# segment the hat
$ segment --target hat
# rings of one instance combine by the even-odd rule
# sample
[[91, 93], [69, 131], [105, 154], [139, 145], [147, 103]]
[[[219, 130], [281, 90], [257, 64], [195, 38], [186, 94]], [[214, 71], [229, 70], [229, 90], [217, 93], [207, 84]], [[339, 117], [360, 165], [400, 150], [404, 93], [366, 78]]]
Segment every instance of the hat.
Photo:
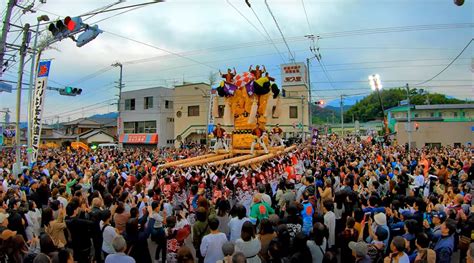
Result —
[[0, 213], [0, 223], [1, 223], [6, 219], [10, 216], [9, 215], [8, 213]]
[[447, 216], [445, 212], [443, 211], [434, 211], [436, 212], [432, 212], [432, 216], [435, 217], [439, 218], [441, 222], [444, 222], [446, 220]]
[[350, 249], [354, 251], [357, 256], [362, 257], [366, 256], [368, 252], [368, 248], [367, 243], [363, 242], [364, 241], [357, 242], [351, 241], [348, 246]]
[[377, 213], [376, 215], [375, 213], [374, 219], [377, 224], [381, 226], [387, 225], [387, 221], [386, 217], [384, 213]]

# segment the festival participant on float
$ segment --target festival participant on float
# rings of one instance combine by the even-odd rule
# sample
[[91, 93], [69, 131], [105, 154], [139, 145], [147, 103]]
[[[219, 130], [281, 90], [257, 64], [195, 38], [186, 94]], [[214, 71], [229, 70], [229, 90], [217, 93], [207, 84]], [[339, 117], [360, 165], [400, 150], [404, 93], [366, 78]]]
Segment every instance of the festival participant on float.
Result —
[[253, 65], [250, 65], [249, 70], [249, 72], [253, 74], [255, 76], [255, 80], [257, 80], [261, 78], [264, 72], [265, 74], [266, 70], [266, 69], [264, 65], [262, 65], [263, 69], [264, 70], [261, 70], [259, 65], [256, 65], [256, 67], [254, 71], [252, 68]]
[[259, 143], [264, 150], [266, 154], [267, 152], [268, 154], [268, 150], [263, 140], [266, 135], [265, 129], [263, 128], [263, 124], [259, 123], [261, 124], [257, 124], [257, 127], [252, 131], [252, 135], [254, 135], [254, 137], [251, 146], [251, 154], [254, 154], [254, 150], [255, 144]]
[[276, 124], [274, 128], [272, 129], [271, 144], [269, 145], [273, 146], [277, 143], [278, 143], [282, 146], [284, 146], [284, 143], [281, 137], [283, 131], [279, 126], [279, 124]]
[[214, 148], [214, 150], [217, 154], [217, 152], [222, 146], [224, 147], [226, 151], [228, 151], [228, 147], [225, 138], [225, 130], [222, 128], [220, 123], [218, 123], [216, 128], [214, 129], [213, 134], [216, 139], [216, 142]]
[[233, 73], [232, 70], [229, 68], [228, 67], [227, 74], [222, 74], [222, 73], [219, 69], [219, 74], [220, 74], [222, 78], [224, 78], [226, 83], [230, 84], [234, 83], [233, 82], [234, 77], [237, 75], [235, 68], [233, 68]]

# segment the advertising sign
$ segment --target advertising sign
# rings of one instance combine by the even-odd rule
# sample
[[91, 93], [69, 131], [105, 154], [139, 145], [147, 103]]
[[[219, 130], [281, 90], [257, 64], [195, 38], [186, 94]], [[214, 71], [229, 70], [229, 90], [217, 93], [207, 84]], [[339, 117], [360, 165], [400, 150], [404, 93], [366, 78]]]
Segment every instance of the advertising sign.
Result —
[[51, 62], [50, 60], [46, 61], [40, 61], [39, 63], [34, 92], [32, 114], [32, 149], [32, 162], [36, 162], [37, 157], [40, 143], [40, 139], [42, 124], [42, 116], [44, 104], [44, 100], [47, 86], [47, 81], [49, 74]]
[[306, 84], [308, 83], [307, 74], [307, 69], [305, 63], [299, 62], [298, 63], [282, 64], [281, 66], [282, 86], [295, 85], [301, 85]]

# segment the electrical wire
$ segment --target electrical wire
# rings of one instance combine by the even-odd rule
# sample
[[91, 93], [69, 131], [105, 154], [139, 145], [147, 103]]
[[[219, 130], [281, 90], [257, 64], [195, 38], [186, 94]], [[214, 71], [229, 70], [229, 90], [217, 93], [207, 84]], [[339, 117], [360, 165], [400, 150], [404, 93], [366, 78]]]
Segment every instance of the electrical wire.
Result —
[[275, 43], [272, 39], [269, 33], [266, 28], [263, 24], [262, 22], [252, 7], [250, 5], [250, 8], [252, 11], [257, 20], [261, 26], [268, 37], [268, 39], [271, 43], [272, 45], [278, 53], [279, 53], [282, 60], [283, 61], [285, 61], [285, 59], [279, 50]]
[[243, 18], [260, 34], [264, 39], [268, 39], [267, 38], [253, 23], [241, 12], [229, 1], [231, 0], [226, 0], [229, 5]]
[[314, 33], [313, 32], [309, 19], [305, 5], [304, 0], [301, 0], [302, 5], [306, 19], [306, 20], [310, 34]]
[[211, 66], [191, 58], [181, 55], [178, 53], [161, 48], [141, 41], [137, 40], [108, 31], [103, 30], [104, 32], [117, 37], [121, 38], [147, 46], [164, 52], [175, 55], [176, 56], [202, 65], [209, 68], [215, 70], [219, 70], [216, 68]]
[[280, 33], [283, 40], [287, 48], [292, 61], [293, 62], [295, 62], [295, 59], [293, 53], [292, 53], [290, 48], [281, 29], [269, 5], [268, 4], [267, 0], [264, 1], [267, 8], [275, 23], [277, 28]]
[[418, 86], [426, 83], [431, 81], [440, 75], [452, 65], [463, 53], [469, 46], [474, 40], [474, 38], [471, 38], [471, 39], [467, 44], [461, 51], [448, 65], [435, 75], [429, 79], [425, 81], [415, 84], [415, 86]]
[[83, 82], [87, 81], [96, 77], [109, 71], [114, 67], [111, 66], [107, 66], [97, 71], [82, 78], [72, 82], [65, 86], [69, 86], [76, 85]]

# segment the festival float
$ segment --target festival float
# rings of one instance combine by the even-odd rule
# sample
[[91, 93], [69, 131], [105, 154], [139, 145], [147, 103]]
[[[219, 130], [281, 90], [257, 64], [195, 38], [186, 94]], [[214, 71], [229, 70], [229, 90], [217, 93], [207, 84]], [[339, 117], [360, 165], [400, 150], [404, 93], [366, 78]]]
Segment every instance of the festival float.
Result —
[[[264, 67], [261, 70], [258, 64], [254, 70], [251, 65], [248, 72], [237, 74], [234, 68], [233, 72], [229, 68], [226, 74], [220, 74], [225, 79], [213, 90], [210, 103], [212, 110], [212, 117], [218, 117], [218, 100], [224, 100], [224, 112], [223, 121], [225, 125], [231, 125], [233, 129], [230, 135], [231, 141], [229, 150], [219, 149], [214, 152], [201, 156], [171, 162], [161, 165], [162, 168], [173, 167], [187, 167], [207, 164], [212, 166], [217, 165], [224, 165], [245, 166], [271, 159], [278, 155], [288, 153], [297, 147], [295, 146], [285, 147], [283, 146], [271, 147], [269, 141], [269, 135], [266, 130], [267, 118], [272, 115], [278, 117], [280, 110], [280, 90]], [[269, 103], [270, 97], [275, 101], [274, 105]], [[255, 148], [251, 149], [254, 141]], [[210, 134], [211, 139], [214, 134]], [[274, 110], [271, 109], [275, 106]]]

